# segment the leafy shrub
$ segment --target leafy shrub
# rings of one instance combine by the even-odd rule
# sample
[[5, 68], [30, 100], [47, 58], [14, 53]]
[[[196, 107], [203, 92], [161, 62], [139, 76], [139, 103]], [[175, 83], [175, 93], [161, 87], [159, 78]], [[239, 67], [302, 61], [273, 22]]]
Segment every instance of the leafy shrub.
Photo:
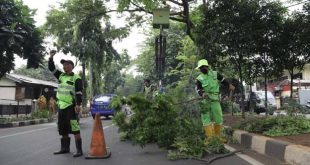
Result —
[[302, 113], [307, 112], [306, 108], [299, 104], [297, 100], [288, 98], [286, 98], [284, 102], [284, 106], [283, 104], [282, 109], [284, 109], [290, 117], [291, 116], [296, 115], [298, 113]]
[[244, 130], [255, 133], [260, 133], [269, 136], [283, 136], [301, 134], [306, 133], [310, 133], [310, 120], [302, 116], [275, 116], [277, 117], [259, 118], [252, 118], [248, 119], [241, 123], [239, 127], [237, 128]]
[[38, 110], [32, 113], [32, 115], [33, 118], [49, 118], [50, 117], [49, 112], [50, 114], [49, 110]]

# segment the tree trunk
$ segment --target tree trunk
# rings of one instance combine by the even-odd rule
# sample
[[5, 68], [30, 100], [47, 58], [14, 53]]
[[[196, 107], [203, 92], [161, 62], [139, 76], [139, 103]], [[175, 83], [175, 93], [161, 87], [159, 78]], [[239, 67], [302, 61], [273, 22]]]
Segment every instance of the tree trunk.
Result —
[[239, 62], [238, 67], [239, 74], [240, 78], [241, 86], [241, 102], [240, 100], [241, 106], [242, 116], [243, 120], [245, 118], [244, 103], [244, 95], [243, 80], [242, 71], [241, 62]]
[[268, 112], [267, 97], [267, 67], [265, 63], [264, 70], [264, 76], [265, 90], [265, 104], [266, 116], [268, 116]]
[[189, 9], [189, 5], [187, 0], [182, 0], [183, 8], [183, 12], [184, 16], [183, 20], [184, 19], [186, 23], [186, 28], [187, 26], [186, 30], [186, 34], [190, 37], [192, 41], [195, 41], [194, 38], [191, 33], [191, 27], [192, 25], [190, 20]]
[[293, 78], [294, 73], [292, 71], [290, 75], [291, 76], [290, 83], [290, 91], [291, 89], [290, 97], [292, 100], [293, 96], [293, 80], [294, 76]]
[[92, 64], [92, 60], [90, 57], [89, 66], [89, 86], [90, 94], [90, 98], [93, 98], [93, 75]]
[[252, 101], [252, 81], [251, 72], [251, 68], [252, 68], [250, 64], [249, 69], [249, 83], [250, 87], [249, 94], [249, 101], [247, 102], [248, 104], [248, 108], [250, 113], [253, 114], [252, 103], [251, 105]]
[[85, 88], [87, 88], [86, 83], [86, 76], [85, 72], [86, 66], [85, 61], [82, 61], [82, 75], [83, 89], [82, 94], [83, 92], [82, 107], [85, 108], [87, 104], [87, 92], [86, 94], [87, 89]]

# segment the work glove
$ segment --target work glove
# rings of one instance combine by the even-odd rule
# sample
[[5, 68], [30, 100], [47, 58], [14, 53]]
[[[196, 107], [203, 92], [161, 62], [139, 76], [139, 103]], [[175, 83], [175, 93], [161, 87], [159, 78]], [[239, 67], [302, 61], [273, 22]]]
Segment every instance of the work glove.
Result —
[[76, 105], [75, 107], [75, 111], [76, 113], [80, 113], [81, 107], [80, 105]]
[[202, 98], [207, 99], [208, 97], [208, 95], [204, 93], [202, 94]]
[[231, 84], [229, 84], [229, 89], [230, 91], [234, 91], [235, 90], [235, 86]]

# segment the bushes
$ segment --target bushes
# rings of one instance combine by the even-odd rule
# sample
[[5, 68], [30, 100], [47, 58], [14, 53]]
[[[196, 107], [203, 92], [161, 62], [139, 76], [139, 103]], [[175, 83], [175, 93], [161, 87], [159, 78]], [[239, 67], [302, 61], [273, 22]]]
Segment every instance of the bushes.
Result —
[[10, 118], [12, 117], [6, 118], [8, 117], [0, 118], [0, 124], [4, 124], [12, 122], [24, 121], [29, 120], [41, 118], [49, 118], [50, 116], [50, 112], [47, 110], [39, 110], [34, 112], [30, 115], [32, 116], [22, 116], [16, 117]]
[[258, 118], [252, 118], [248, 119], [241, 123], [239, 127], [237, 128], [244, 130], [255, 133], [260, 133], [264, 135], [271, 136], [283, 136], [301, 134], [306, 133], [310, 133], [310, 120], [302, 116], [276, 116], [278, 117]]
[[32, 113], [32, 115], [33, 118], [49, 118], [50, 117], [49, 112], [50, 114], [49, 110], [38, 110]]

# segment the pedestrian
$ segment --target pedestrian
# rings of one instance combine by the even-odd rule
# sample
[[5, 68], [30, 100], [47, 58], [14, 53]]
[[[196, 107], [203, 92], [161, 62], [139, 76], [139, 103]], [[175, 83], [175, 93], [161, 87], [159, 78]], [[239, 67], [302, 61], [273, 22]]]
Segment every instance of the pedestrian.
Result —
[[151, 83], [150, 79], [146, 79], [144, 80], [144, 84], [143, 93], [145, 94], [145, 98], [148, 99], [152, 99], [153, 97], [153, 93], [156, 89], [157, 88], [153, 85]]
[[41, 95], [38, 99], [37, 105], [38, 103], [38, 109], [41, 111], [45, 110], [47, 106], [46, 105], [46, 99], [44, 95]]
[[52, 95], [49, 100], [49, 109], [51, 114], [54, 115], [56, 111], [56, 102], [54, 98], [53, 97]]
[[74, 67], [74, 63], [70, 60], [65, 60], [63, 59], [60, 61], [63, 66], [64, 72], [57, 70], [54, 63], [53, 58], [57, 51], [53, 50], [50, 52], [50, 56], [48, 64], [49, 69], [59, 81], [59, 84], [56, 97], [57, 97], [59, 109], [58, 116], [58, 130], [60, 135], [62, 136], [60, 140], [61, 142], [61, 149], [53, 154], [62, 154], [70, 152], [70, 139], [69, 134], [74, 134], [76, 146], [76, 153], [72, 156], [78, 157], [83, 155], [82, 148], [82, 141], [80, 133], [80, 128], [77, 119], [76, 113], [80, 112], [82, 100], [82, 81], [79, 75], [73, 73], [72, 71]]
[[55, 114], [56, 112], [56, 108], [57, 104], [56, 106], [56, 101], [52, 95], [48, 102], [48, 109], [50, 110], [51, 116]]
[[[220, 99], [219, 95], [220, 91], [220, 83], [224, 85], [229, 85], [229, 90], [233, 90], [236, 88], [231, 84], [225, 80], [223, 76], [215, 71], [212, 70], [209, 65], [207, 60], [203, 59], [198, 61], [198, 65], [195, 69], [200, 70], [201, 74], [196, 78], [196, 88], [197, 92], [200, 96], [204, 98], [200, 103], [201, 107], [201, 118], [205, 133], [208, 140], [214, 136], [220, 138], [221, 141], [226, 141], [221, 136], [222, 125], [223, 121], [222, 111], [220, 103]], [[214, 120], [214, 125], [213, 123]]]

